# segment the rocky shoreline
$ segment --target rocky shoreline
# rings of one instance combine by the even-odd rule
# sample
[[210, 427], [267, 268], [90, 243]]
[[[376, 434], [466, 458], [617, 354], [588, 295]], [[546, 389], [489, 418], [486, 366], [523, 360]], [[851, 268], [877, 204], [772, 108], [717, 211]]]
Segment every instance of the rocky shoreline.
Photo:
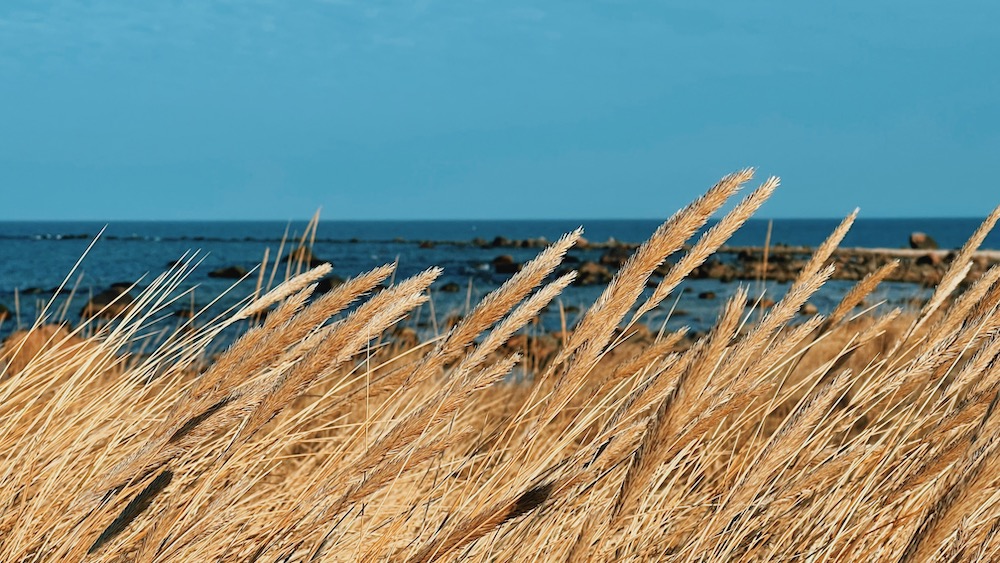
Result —
[[[840, 248], [833, 252], [832, 261], [837, 267], [831, 279], [840, 280], [858, 280], [892, 262], [898, 262], [898, 266], [885, 281], [912, 283], [927, 287], [938, 284], [958, 251], [933, 248]], [[758, 246], [723, 246], [704, 264], [690, 274], [689, 279], [713, 279], [725, 282], [740, 280], [765, 280], [785, 282], [794, 280], [814, 252], [814, 247], [777, 245], [768, 247]], [[570, 255], [568, 264], [578, 272], [577, 285], [589, 285], [607, 283], [616, 271], [623, 265], [637, 245], [611, 241], [603, 243], [585, 243], [579, 246], [581, 250], [604, 250], [596, 260], [581, 260]], [[1000, 251], [984, 250], [974, 253], [967, 279], [976, 279], [991, 267], [1000, 263]], [[545, 246], [548, 241], [536, 239], [513, 241], [499, 237], [488, 245], [492, 248], [533, 248]], [[508, 255], [499, 255], [492, 261], [497, 273], [510, 273], [520, 266]], [[665, 275], [680, 252], [657, 270], [658, 275]]]
[[[837, 266], [831, 279], [857, 281], [892, 262], [899, 263], [885, 281], [909, 283], [930, 288], [939, 283], [956, 254], [956, 250], [939, 249], [931, 237], [923, 233], [912, 233], [909, 240], [909, 248], [841, 248], [834, 251], [830, 261]], [[816, 249], [809, 246], [772, 245], [768, 246], [724, 246], [689, 275], [688, 279], [716, 280], [721, 282], [752, 281], [790, 282], [796, 278]], [[610, 239], [602, 242], [591, 242], [582, 238], [566, 257], [559, 273], [576, 272], [575, 286], [598, 286], [608, 283], [639, 245]], [[490, 240], [478, 238], [470, 241], [397, 241], [424, 249], [446, 245], [478, 249], [477, 261], [483, 261], [483, 252], [495, 251], [492, 258], [478, 265], [479, 271], [488, 271], [496, 282], [520, 270], [527, 254], [522, 249], [542, 249], [551, 243], [543, 237], [517, 240], [498, 236]], [[84, 318], [95, 316], [108, 317], [121, 313], [133, 300], [128, 283], [118, 283], [91, 296], [78, 315]], [[967, 280], [976, 279], [991, 267], [1000, 263], [1000, 250], [984, 250], [974, 253]], [[314, 255], [311, 248], [297, 247], [287, 252], [280, 262], [292, 262], [303, 267], [310, 267], [327, 261]], [[248, 268], [241, 263], [207, 272], [210, 278], [238, 279], [248, 275]], [[690, 247], [684, 247], [658, 268], [649, 283], [654, 285]], [[320, 281], [319, 294], [341, 284], [344, 278], [331, 274]], [[452, 279], [436, 289], [442, 292], [455, 294], [465, 287]], [[22, 297], [53, 292], [34, 288], [27, 288], [20, 291]], [[0, 321], [12, 316], [8, 307], [0, 306]]]
[[[928, 287], [938, 284], [958, 251], [936, 250], [854, 248], [842, 248], [833, 252], [832, 261], [837, 267], [831, 279], [844, 280], [858, 280], [892, 262], [898, 262], [898, 267], [887, 277], [885, 281], [912, 283]], [[808, 247], [773, 247], [768, 249], [766, 260], [763, 247], [729, 247], [720, 249], [712, 259], [692, 273], [692, 278], [709, 278], [723, 281], [764, 279], [781, 282], [791, 281], [796, 277], [811, 256], [813, 249]], [[988, 269], [1000, 262], [1000, 251], [982, 251], [974, 254], [967, 280], [977, 279]]]

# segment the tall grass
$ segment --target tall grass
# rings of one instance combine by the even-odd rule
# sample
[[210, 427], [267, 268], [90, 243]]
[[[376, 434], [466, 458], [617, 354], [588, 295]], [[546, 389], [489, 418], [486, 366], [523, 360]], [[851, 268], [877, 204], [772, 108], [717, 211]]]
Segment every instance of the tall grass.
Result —
[[[833, 273], [829, 258], [853, 222], [853, 214], [822, 244], [781, 301], [760, 315], [747, 289], [739, 289], [721, 309], [715, 328], [695, 340], [682, 331], [643, 338], [639, 325], [771, 196], [778, 179], [766, 180], [696, 241], [642, 300], [653, 273], [753, 178], [751, 169], [730, 175], [664, 223], [621, 269], [551, 359], [526, 378], [507, 377], [524, 356], [504, 345], [559, 295], [575, 276], [553, 274], [581, 232], [568, 233], [482, 301], [444, 335], [424, 344], [394, 344], [387, 333], [423, 303], [439, 269], [396, 281], [390, 264], [359, 276], [320, 297], [312, 293], [329, 266], [307, 269], [301, 257], [257, 272], [255, 298], [202, 326], [186, 325], [140, 356], [133, 346], [161, 316], [195, 263], [191, 257], [156, 279], [115, 323], [71, 329], [39, 325], [8, 340], [0, 356], [0, 561], [479, 561], [990, 560], [1000, 552], [1000, 268], [967, 280], [971, 256], [998, 218], [995, 211], [954, 259], [934, 296], [919, 311], [861, 309], [892, 264], [859, 282], [829, 317], [796, 314]], [[225, 328], [246, 318], [255, 323], [220, 356], [209, 358], [209, 345]]]

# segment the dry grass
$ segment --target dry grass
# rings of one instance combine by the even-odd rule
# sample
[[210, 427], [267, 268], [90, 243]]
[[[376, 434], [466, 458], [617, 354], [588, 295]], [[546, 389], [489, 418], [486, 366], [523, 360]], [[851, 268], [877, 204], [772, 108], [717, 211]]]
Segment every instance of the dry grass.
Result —
[[[722, 309], [713, 330], [693, 342], [682, 332], [637, 338], [640, 322], [745, 221], [776, 188], [770, 178], [699, 239], [643, 303], [639, 301], [652, 273], [753, 177], [747, 170], [726, 177], [701, 198], [673, 216], [637, 250], [544, 368], [527, 379], [506, 377], [523, 356], [505, 345], [574, 279], [551, 276], [581, 233], [571, 233], [543, 252], [435, 342], [393, 344], [389, 329], [423, 303], [438, 271], [433, 269], [369, 294], [394, 272], [389, 265], [360, 276], [319, 298], [311, 293], [328, 266], [306, 269], [303, 255], [256, 274], [257, 298], [197, 329], [187, 325], [141, 357], [128, 352], [162, 313], [194, 262], [190, 258], [152, 282], [118, 322], [74, 330], [38, 326], [7, 341], [0, 359], [0, 561], [479, 561], [990, 560], [1000, 553], [1000, 362], [1000, 270], [992, 270], [956, 298], [971, 255], [998, 217], [996, 211], [958, 255], [932, 299], [917, 312], [858, 309], [893, 266], [860, 281], [829, 318], [796, 314], [831, 275], [830, 256], [851, 225], [852, 214], [820, 248], [782, 300], [762, 316], [753, 312], [754, 297], [739, 290]], [[256, 321], [223, 355], [208, 362], [207, 347], [223, 329], [242, 318]], [[278, 268], [286, 281], [271, 289]], [[313, 229], [299, 242], [307, 248]]]

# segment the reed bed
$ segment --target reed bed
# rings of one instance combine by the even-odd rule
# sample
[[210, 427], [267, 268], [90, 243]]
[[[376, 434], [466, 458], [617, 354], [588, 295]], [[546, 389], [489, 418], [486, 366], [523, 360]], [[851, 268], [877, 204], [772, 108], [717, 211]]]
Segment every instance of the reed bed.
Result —
[[[749, 288], [738, 290], [721, 309], [714, 329], [696, 338], [681, 332], [644, 333], [642, 322], [772, 194], [779, 181], [768, 178], [696, 241], [689, 240], [753, 179], [751, 169], [727, 177], [664, 223], [634, 254], [547, 361], [535, 361], [508, 345], [574, 278], [555, 272], [582, 232], [571, 232], [541, 253], [439, 338], [420, 344], [394, 342], [391, 331], [426, 300], [437, 269], [396, 281], [393, 264], [376, 268], [319, 297], [312, 294], [329, 265], [309, 269], [300, 262], [264, 259], [254, 298], [218, 318], [184, 324], [141, 355], [134, 349], [161, 320], [197, 259], [189, 257], [154, 280], [115, 322], [68, 328], [43, 323], [6, 341], [0, 359], [0, 561], [772, 561], [994, 561], [1000, 554], [1000, 268], [970, 280], [969, 260], [1000, 214], [995, 211], [954, 259], [932, 298], [919, 309], [902, 311], [864, 305], [892, 265], [860, 281], [828, 317], [798, 313], [832, 274], [831, 255], [852, 224], [853, 213], [832, 233], [779, 302], [762, 312]], [[249, 319], [253, 325], [219, 356], [210, 358], [210, 344], [227, 326]], [[643, 300], [652, 273], [682, 247], [687, 249]], [[284, 281], [268, 290], [281, 267]], [[533, 370], [511, 375], [525, 361]]]

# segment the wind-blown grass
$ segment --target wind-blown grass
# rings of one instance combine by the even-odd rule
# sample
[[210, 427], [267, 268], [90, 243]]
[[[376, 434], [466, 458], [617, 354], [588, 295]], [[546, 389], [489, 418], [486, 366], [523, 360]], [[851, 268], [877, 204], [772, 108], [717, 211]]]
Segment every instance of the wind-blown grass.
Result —
[[[391, 264], [361, 275], [322, 296], [314, 296], [315, 282], [330, 270], [284, 262], [284, 282], [264, 292], [265, 269], [256, 274], [257, 298], [198, 328], [186, 326], [141, 355], [133, 353], [145, 327], [157, 321], [195, 262], [189, 258], [152, 282], [116, 322], [71, 330], [39, 325], [8, 340], [0, 356], [0, 561], [477, 561], [992, 560], [1000, 553], [1000, 268], [967, 280], [972, 254], [1000, 215], [996, 210], [956, 256], [933, 297], [918, 311], [860, 307], [893, 268], [891, 264], [860, 281], [829, 317], [796, 314], [833, 273], [829, 258], [854, 221], [851, 215], [821, 246], [782, 299], [761, 316], [754, 311], [755, 298], [741, 288], [723, 306], [713, 330], [696, 339], [681, 331], [641, 339], [634, 329], [761, 206], [779, 184], [773, 177], [747, 196], [673, 264], [646, 300], [640, 299], [653, 273], [753, 178], [751, 169], [731, 175], [665, 222], [632, 256], [549, 361], [528, 378], [507, 377], [526, 353], [504, 346], [572, 282], [574, 274], [554, 274], [582, 232], [570, 233], [542, 252], [441, 337], [416, 346], [395, 344], [385, 335], [427, 299], [427, 289], [440, 273], [435, 268], [371, 293], [394, 274]], [[209, 345], [223, 329], [245, 318], [255, 323], [220, 356], [208, 358]]]

